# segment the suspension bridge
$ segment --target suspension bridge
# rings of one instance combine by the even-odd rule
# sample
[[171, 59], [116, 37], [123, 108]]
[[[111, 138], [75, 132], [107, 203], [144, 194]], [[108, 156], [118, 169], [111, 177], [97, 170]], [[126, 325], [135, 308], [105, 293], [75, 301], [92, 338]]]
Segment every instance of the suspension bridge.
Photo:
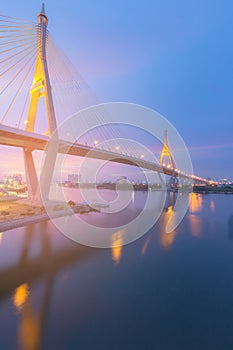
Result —
[[[117, 152], [117, 147], [103, 149], [98, 146], [97, 139], [101, 140], [112, 139], [121, 137], [121, 132], [117, 127], [111, 126], [107, 129], [103, 128], [87, 135], [74, 143], [59, 138], [53, 154], [44, 164], [42, 171], [40, 185], [38, 179], [34, 162], [33, 151], [37, 150], [44, 151], [60, 123], [71, 115], [88, 107], [98, 104], [98, 100], [88, 85], [57, 46], [47, 29], [48, 19], [43, 5], [36, 24], [8, 16], [0, 15], [0, 103], [1, 107], [0, 124], [0, 145], [22, 148], [23, 152], [29, 199], [36, 201], [40, 200], [42, 184], [45, 192], [49, 193], [57, 152], [82, 157], [90, 157], [139, 167], [168, 175], [173, 179], [185, 179], [195, 182], [201, 182], [207, 184], [215, 183], [192, 174], [188, 174], [176, 168], [170, 149], [166, 129], [164, 133], [164, 142], [159, 162], [153, 162], [144, 158], [136, 149], [121, 147], [121, 153]], [[92, 129], [91, 120], [85, 119], [87, 129]], [[102, 115], [96, 115], [99, 125], [103, 124]], [[47, 121], [47, 130], [44, 131], [45, 123], [43, 115]]]

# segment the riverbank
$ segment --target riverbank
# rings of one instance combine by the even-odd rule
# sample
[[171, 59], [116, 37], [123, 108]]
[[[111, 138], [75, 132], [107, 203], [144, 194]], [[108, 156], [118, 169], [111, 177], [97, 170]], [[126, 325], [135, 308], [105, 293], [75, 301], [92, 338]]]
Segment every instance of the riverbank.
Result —
[[73, 204], [61, 203], [55, 204], [51, 207], [49, 212], [50, 217], [43, 206], [33, 206], [19, 202], [13, 202], [9, 201], [9, 202], [0, 203], [0, 232], [8, 231], [15, 228], [22, 227], [27, 225], [49, 220], [51, 217], [56, 218], [76, 214], [80, 214], [87, 213], [93, 211], [99, 211], [93, 208], [88, 205], [77, 204]]
[[195, 186], [193, 187], [193, 191], [194, 193], [211, 194], [233, 194], [233, 188], [231, 187], [226, 187], [208, 186]]
[[125, 191], [132, 190], [132, 187], [134, 191], [141, 191], [156, 190], [161, 191], [162, 189], [161, 185], [157, 184], [151, 185], [145, 184], [147, 183], [135, 184], [127, 182], [119, 183], [121, 182], [117, 183], [108, 183], [98, 184], [92, 183], [80, 184], [69, 184], [61, 183], [59, 186], [67, 188], [85, 189], [112, 190], [116, 191], [117, 190]]

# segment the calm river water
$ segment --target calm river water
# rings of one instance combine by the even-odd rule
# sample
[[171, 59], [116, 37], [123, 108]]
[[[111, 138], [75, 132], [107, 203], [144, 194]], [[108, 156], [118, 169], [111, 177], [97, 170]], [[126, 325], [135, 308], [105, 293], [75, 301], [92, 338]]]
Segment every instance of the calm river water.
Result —
[[[52, 350], [90, 350], [134, 350], [138, 349], [159, 350], [233, 350], [233, 195], [202, 195], [192, 194], [189, 211], [175, 232], [166, 235], [164, 228], [172, 209], [168, 201], [160, 219], [149, 232], [135, 242], [125, 246], [108, 249], [89, 248], [73, 242], [64, 236], [49, 221], [17, 229], [0, 234], [0, 350], [33, 350], [37, 349]], [[117, 216], [118, 221], [137, 215], [146, 198], [146, 192], [135, 192], [134, 205], [129, 205], [127, 209]], [[90, 213], [83, 216], [88, 221], [97, 220], [100, 226], [115, 219], [110, 214]], [[76, 199], [77, 190], [69, 190], [70, 199]], [[112, 196], [111, 191], [103, 190], [104, 197]]]

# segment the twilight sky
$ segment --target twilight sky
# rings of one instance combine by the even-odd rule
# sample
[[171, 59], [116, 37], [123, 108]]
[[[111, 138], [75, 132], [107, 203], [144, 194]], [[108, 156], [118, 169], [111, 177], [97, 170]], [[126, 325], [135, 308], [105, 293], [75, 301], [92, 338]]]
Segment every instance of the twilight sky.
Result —
[[[232, 30], [233, 16], [233, 2], [229, 0], [146, 0], [142, 1], [122, 0], [113, 1], [101, 0], [96, 1], [84, 0], [47, 0], [45, 4], [49, 22], [49, 30], [58, 45], [67, 55], [103, 102], [116, 101], [125, 101], [144, 105], [156, 110], [167, 118], [177, 129], [189, 148], [196, 174], [204, 177], [211, 176], [215, 178], [227, 177], [233, 179], [233, 98], [233, 76], [232, 72], [233, 54]], [[1, 3], [1, 13], [7, 15], [34, 21], [41, 7], [41, 1], [23, 1], [9, 0]]]

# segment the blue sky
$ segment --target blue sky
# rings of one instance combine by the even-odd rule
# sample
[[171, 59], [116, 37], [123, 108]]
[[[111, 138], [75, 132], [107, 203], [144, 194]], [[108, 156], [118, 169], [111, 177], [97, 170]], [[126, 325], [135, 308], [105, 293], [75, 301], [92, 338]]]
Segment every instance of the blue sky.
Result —
[[[173, 0], [161, 1], [153, 0], [135, 1], [127, 0], [109, 1], [49, 0], [45, 2], [49, 22], [49, 30], [59, 46], [67, 55], [103, 102], [112, 101], [126, 101], [140, 104], [153, 108], [163, 115], [177, 128], [190, 150], [195, 172], [201, 176], [226, 177], [233, 178], [233, 117], [233, 75], [232, 71], [233, 55], [232, 29], [233, 17], [233, 1]], [[1, 4], [1, 13], [34, 21], [41, 7], [41, 1], [15, 1], [9, 0]]]

